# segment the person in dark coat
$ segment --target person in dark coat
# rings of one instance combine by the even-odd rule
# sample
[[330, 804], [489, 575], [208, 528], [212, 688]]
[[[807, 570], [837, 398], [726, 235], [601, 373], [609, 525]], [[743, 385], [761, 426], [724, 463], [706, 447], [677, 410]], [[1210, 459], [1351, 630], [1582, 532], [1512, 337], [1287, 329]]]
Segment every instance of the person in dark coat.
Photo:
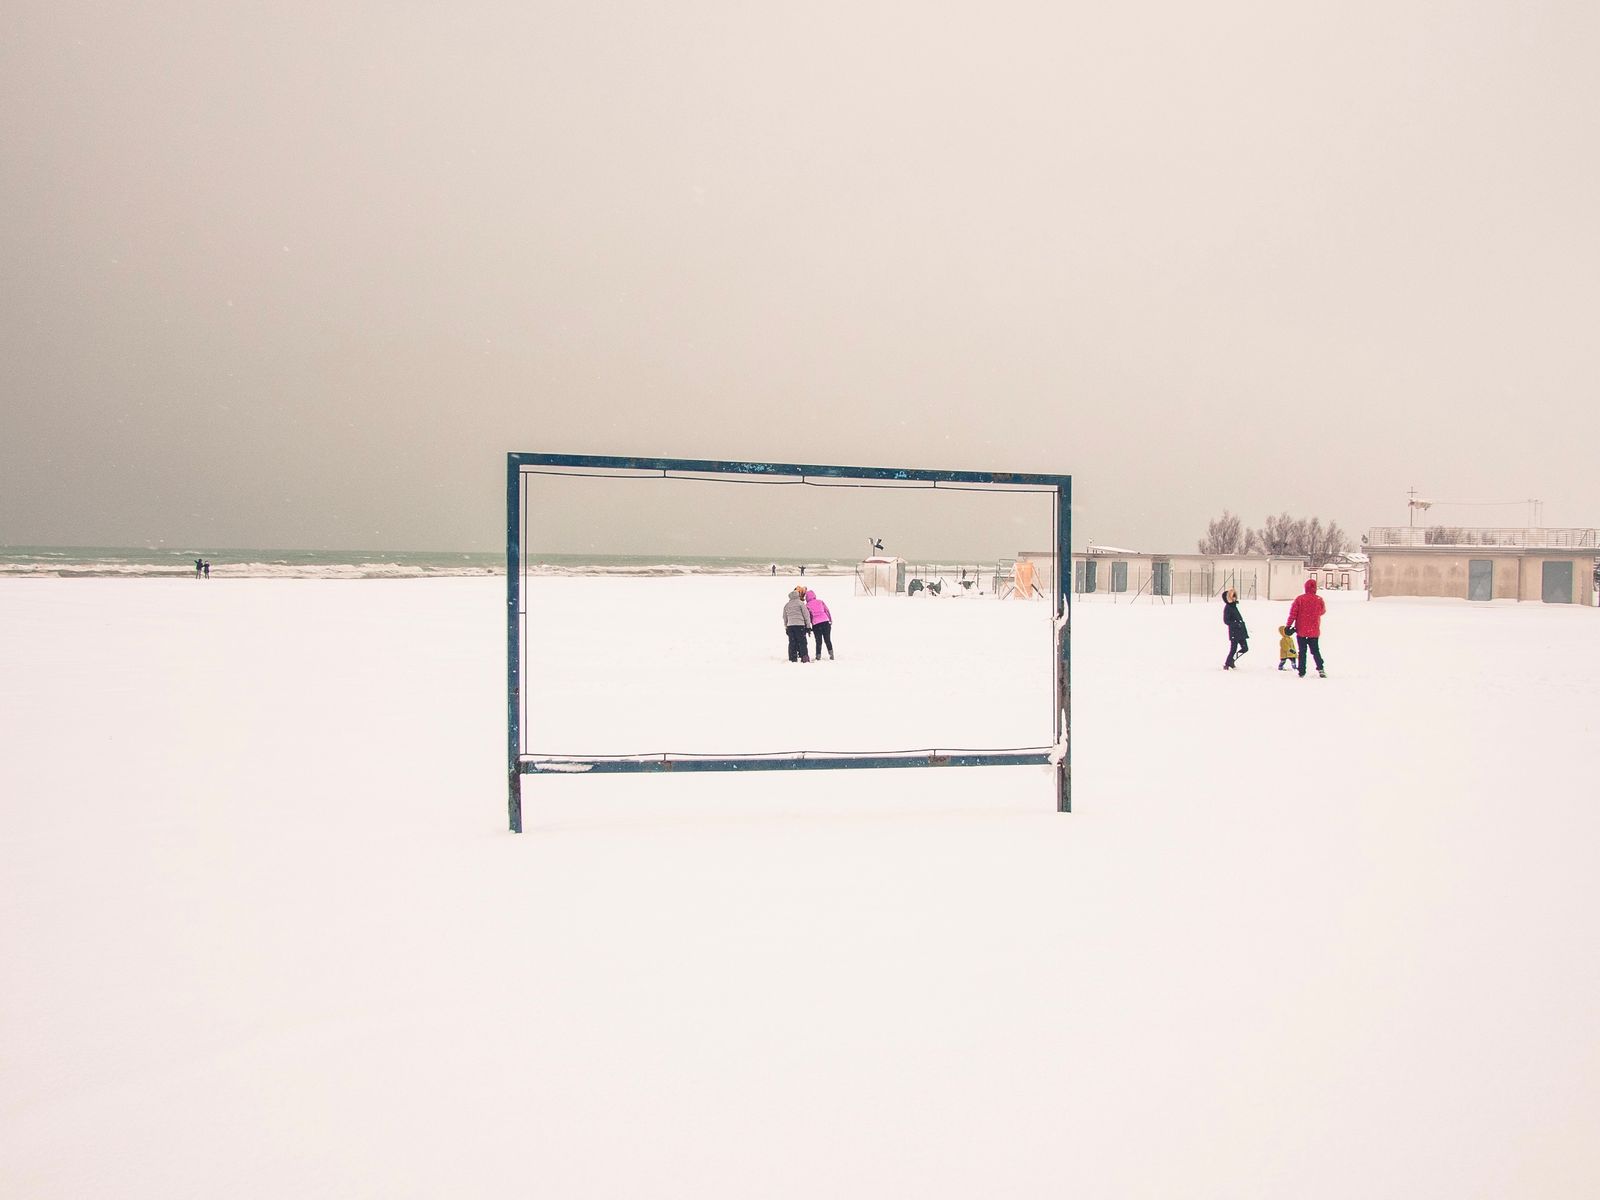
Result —
[[1248, 631], [1238, 607], [1238, 599], [1236, 591], [1226, 588], [1221, 595], [1224, 601], [1223, 618], [1229, 634], [1229, 650], [1223, 669], [1235, 669], [1237, 658], [1248, 652]]

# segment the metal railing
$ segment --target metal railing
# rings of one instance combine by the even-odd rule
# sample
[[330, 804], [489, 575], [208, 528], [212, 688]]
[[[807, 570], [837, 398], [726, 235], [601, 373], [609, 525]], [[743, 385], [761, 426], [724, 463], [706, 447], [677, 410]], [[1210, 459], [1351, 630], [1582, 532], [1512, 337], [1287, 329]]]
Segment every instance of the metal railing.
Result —
[[1366, 545], [1370, 547], [1473, 546], [1519, 548], [1538, 548], [1600, 551], [1600, 531], [1589, 528], [1470, 527], [1434, 525], [1423, 527], [1374, 527], [1367, 532]]

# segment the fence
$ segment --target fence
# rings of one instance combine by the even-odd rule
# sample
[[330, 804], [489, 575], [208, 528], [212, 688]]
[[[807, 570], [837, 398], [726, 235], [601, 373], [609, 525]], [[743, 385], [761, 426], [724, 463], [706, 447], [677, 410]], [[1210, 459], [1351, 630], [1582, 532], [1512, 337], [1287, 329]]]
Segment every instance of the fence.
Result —
[[[1015, 587], [1015, 564], [1013, 560], [987, 565], [968, 563], [918, 563], [895, 560], [891, 562], [859, 564], [856, 569], [854, 593], [859, 596], [878, 595], [985, 596], [1008, 595]], [[1035, 578], [1038, 596], [1047, 596], [1049, 588], [1049, 578]]]
[[[1241, 600], [1259, 599], [1263, 582], [1254, 568], [1172, 570], [1169, 563], [1093, 558], [1073, 561], [1072, 594], [1078, 600], [1119, 603], [1190, 603], [1217, 599], [1224, 588], [1236, 589]], [[856, 570], [855, 595], [997, 596], [1003, 599], [1014, 597], [1017, 581], [1016, 560], [1004, 560], [994, 565], [921, 563], [865, 564]], [[1051, 559], [1034, 560], [1038, 568], [1031, 590], [1039, 599], [1049, 595]]]
[[1196, 569], [1173, 571], [1168, 563], [1158, 562], [1149, 564], [1111, 559], [1091, 558], [1074, 562], [1073, 591], [1075, 599], [1109, 600], [1114, 603], [1133, 602], [1163, 603], [1206, 601], [1218, 598], [1223, 588], [1234, 588], [1242, 601], [1258, 599], [1258, 572], [1253, 569]]
[[908, 594], [915, 594], [926, 589], [931, 595], [993, 595], [999, 593], [1004, 572], [1002, 568], [994, 564], [986, 566], [970, 563], [917, 563], [907, 562], [906, 567], [906, 590]]
[[1369, 546], [1398, 547], [1441, 545], [1588, 550], [1600, 551], [1600, 532], [1593, 528], [1557, 528], [1469, 527], [1435, 525], [1424, 527], [1378, 527], [1368, 530], [1366, 541]]

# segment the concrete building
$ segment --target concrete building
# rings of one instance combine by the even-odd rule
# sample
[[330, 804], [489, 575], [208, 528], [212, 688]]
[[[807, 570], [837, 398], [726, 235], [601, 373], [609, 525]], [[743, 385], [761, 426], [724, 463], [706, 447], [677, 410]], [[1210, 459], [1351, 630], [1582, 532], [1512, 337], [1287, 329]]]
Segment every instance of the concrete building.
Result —
[[1369, 596], [1445, 597], [1481, 601], [1497, 599], [1595, 605], [1594, 574], [1600, 547], [1596, 529], [1549, 529], [1377, 527], [1369, 531], [1364, 549], [1369, 558]]
[[1322, 591], [1369, 591], [1368, 577], [1369, 561], [1365, 554], [1357, 553], [1346, 555], [1305, 572], [1305, 577], [1315, 577]]
[[[1302, 558], [1261, 554], [1205, 555], [1197, 553], [1159, 554], [1092, 544], [1084, 551], [1073, 554], [1071, 587], [1075, 595], [1110, 595], [1113, 599], [1148, 597], [1158, 600], [1215, 598], [1225, 586], [1235, 588], [1243, 599], [1291, 600], [1300, 594], [1309, 575]], [[1053, 553], [1036, 551], [1019, 553], [1019, 558], [1033, 559], [1047, 579], [1053, 568]]]

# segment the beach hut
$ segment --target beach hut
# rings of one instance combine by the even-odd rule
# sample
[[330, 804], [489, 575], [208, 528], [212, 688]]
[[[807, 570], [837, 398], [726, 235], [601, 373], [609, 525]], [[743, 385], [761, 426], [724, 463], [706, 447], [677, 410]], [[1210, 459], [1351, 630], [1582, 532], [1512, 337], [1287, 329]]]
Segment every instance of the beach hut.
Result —
[[886, 595], [891, 596], [904, 593], [906, 585], [906, 565], [903, 559], [890, 556], [874, 556], [865, 559], [857, 566], [855, 595]]

